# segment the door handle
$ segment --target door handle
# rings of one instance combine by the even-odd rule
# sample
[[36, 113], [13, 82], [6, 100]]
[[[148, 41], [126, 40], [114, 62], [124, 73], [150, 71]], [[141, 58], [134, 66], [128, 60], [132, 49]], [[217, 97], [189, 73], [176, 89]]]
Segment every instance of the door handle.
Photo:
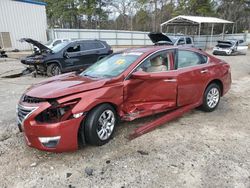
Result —
[[201, 69], [200, 73], [207, 73], [209, 71], [206, 69], [202, 70]]
[[178, 80], [171, 78], [167, 79], [165, 79], [164, 82], [176, 82]]

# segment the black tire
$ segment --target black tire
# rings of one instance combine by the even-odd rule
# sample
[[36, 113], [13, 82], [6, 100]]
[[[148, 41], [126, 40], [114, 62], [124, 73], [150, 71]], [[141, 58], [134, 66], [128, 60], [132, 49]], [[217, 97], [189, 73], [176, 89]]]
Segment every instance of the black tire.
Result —
[[[91, 110], [87, 115], [84, 125], [84, 131], [86, 142], [91, 145], [96, 145], [98, 146], [106, 144], [112, 138], [118, 119], [117, 120], [117, 115], [115, 110], [111, 105], [107, 104], [104, 104], [100, 105]], [[103, 127], [111, 127], [111, 121], [107, 123], [110, 123], [110, 125], [109, 126], [106, 122], [106, 125], [101, 125], [99, 119], [103, 119], [100, 116], [105, 117], [106, 112], [108, 115], [109, 113], [112, 114], [113, 112], [113, 116], [111, 115], [114, 118], [112, 122], [114, 121], [112, 131], [108, 132], [107, 131], [105, 135], [108, 137], [105, 139], [101, 139], [97, 132], [100, 132]]]
[[[202, 110], [206, 112], [210, 112], [214, 111], [217, 107], [220, 101], [221, 93], [221, 88], [215, 83], [210, 84], [206, 89], [203, 97], [203, 103], [200, 108]], [[211, 99], [211, 96], [215, 96], [214, 97], [213, 100], [209, 100]], [[213, 94], [214, 92], [214, 95]], [[212, 101], [214, 102], [211, 102]]]
[[55, 76], [61, 74], [61, 70], [60, 66], [56, 63], [51, 63], [53, 64], [49, 64], [47, 67], [47, 75], [50, 76]]

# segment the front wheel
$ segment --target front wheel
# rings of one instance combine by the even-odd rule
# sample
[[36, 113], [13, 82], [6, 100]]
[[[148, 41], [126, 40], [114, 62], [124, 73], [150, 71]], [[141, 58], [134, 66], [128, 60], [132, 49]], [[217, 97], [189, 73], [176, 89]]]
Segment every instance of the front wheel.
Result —
[[217, 107], [220, 101], [221, 91], [220, 87], [217, 84], [213, 83], [211, 84], [206, 88], [203, 98], [203, 103], [201, 107], [202, 110], [207, 112], [211, 112], [215, 110]]
[[85, 137], [87, 142], [88, 143], [92, 145], [99, 145], [99, 146], [107, 143], [112, 137], [117, 121], [117, 117], [116, 112], [112, 106], [108, 104], [103, 104], [101, 105], [96, 107], [92, 110], [89, 113], [85, 121], [84, 128]]
[[61, 70], [59, 65], [57, 63], [53, 63], [49, 65], [48, 64], [47, 71], [47, 75], [50, 76], [55, 76], [61, 74]]

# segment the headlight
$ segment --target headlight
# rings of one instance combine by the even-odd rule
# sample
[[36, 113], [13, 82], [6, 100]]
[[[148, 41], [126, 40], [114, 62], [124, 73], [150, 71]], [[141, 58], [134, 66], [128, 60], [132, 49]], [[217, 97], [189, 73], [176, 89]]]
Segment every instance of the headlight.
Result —
[[75, 105], [79, 102], [79, 99], [75, 99], [75, 100], [68, 101], [64, 103], [60, 104], [54, 103], [56, 104], [52, 104], [52, 106], [42, 112], [36, 117], [36, 121], [43, 123], [54, 123], [64, 121], [74, 117], [73, 116], [71, 109], [72, 110]]

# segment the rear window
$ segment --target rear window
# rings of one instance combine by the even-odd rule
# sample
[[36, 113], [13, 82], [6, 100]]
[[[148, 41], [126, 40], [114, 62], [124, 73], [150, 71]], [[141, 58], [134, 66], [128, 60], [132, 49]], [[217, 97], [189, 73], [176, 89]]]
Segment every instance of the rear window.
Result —
[[199, 54], [195, 52], [183, 50], [179, 50], [178, 53], [178, 62], [177, 69], [193, 66], [206, 63], [207, 61], [207, 56], [205, 56], [201, 54]]

